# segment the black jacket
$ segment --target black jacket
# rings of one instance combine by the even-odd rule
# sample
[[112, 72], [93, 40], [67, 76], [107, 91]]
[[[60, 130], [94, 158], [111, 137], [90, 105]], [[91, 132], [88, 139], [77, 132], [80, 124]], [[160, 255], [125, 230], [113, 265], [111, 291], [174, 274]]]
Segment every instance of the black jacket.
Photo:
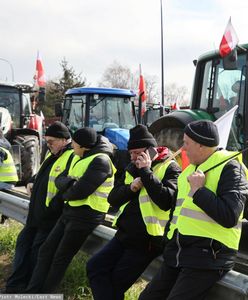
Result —
[[[107, 158], [103, 156], [96, 156], [93, 160], [82, 177], [78, 181], [72, 180], [68, 177], [61, 174], [55, 181], [57, 188], [61, 191], [63, 201], [69, 201], [83, 199], [87, 197], [93, 193], [107, 178], [112, 176], [112, 168]], [[86, 205], [75, 207], [69, 206], [68, 204], [64, 204], [63, 216], [67, 218], [80, 221], [85, 223], [85, 226], [92, 226], [92, 224], [97, 225], [101, 223], [104, 218], [104, 213], [94, 210], [90, 207]], [[103, 153], [107, 154], [111, 156], [113, 152], [113, 148], [109, 141], [104, 136], [98, 135], [97, 145], [85, 153], [82, 159], [98, 153]]]
[[[129, 184], [124, 184], [125, 177], [124, 173], [122, 179], [118, 182], [109, 194], [108, 200], [112, 207], [117, 208], [128, 202], [122, 214], [118, 219], [117, 224], [118, 229], [116, 235], [117, 238], [127, 247], [132, 247], [139, 248], [150, 247], [160, 245], [162, 246], [162, 237], [153, 237], [148, 234], [141, 213], [139, 203], [139, 192], [132, 192]], [[164, 177], [161, 181], [153, 175], [152, 168], [147, 168], [137, 169], [134, 164], [130, 163], [127, 168], [127, 170], [134, 178], [141, 177], [142, 182], [152, 200], [162, 209], [166, 211], [169, 210], [172, 205], [171, 201], [174, 197], [174, 195], [177, 189], [177, 178], [180, 173], [180, 168], [175, 162], [171, 162], [166, 171]], [[155, 161], [152, 165], [153, 168], [159, 161]]]
[[[227, 228], [231, 228], [237, 224], [241, 212], [248, 197], [248, 185], [244, 171], [239, 163], [235, 160], [232, 160], [226, 164], [222, 171], [218, 185], [216, 195], [211, 191], [205, 187], [198, 189], [193, 197], [193, 202], [203, 210], [209, 216], [221, 225]], [[236, 255], [236, 251], [227, 247], [218, 241], [207, 238], [181, 235], [177, 230], [172, 239], [167, 244], [164, 251], [164, 256], [166, 263], [172, 266], [209, 269], [223, 269], [228, 270], [232, 268], [234, 264], [234, 260]]]
[[49, 174], [53, 165], [60, 156], [66, 151], [71, 149], [71, 144], [69, 144], [57, 155], [51, 154], [43, 163], [40, 168], [38, 172], [30, 181], [34, 183], [30, 199], [29, 210], [26, 224], [29, 226], [44, 229], [51, 229], [56, 222], [62, 211], [62, 206], [60, 205], [55, 206], [55, 205], [47, 207], [45, 206], [49, 178]]

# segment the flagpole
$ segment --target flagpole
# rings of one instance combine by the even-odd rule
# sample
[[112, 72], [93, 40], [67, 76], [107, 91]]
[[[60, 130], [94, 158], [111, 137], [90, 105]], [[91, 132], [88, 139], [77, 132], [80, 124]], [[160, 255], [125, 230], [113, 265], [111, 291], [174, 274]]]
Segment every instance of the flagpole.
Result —
[[[142, 107], [142, 95], [140, 90], [139, 89], [139, 94], [138, 105], [139, 109], [138, 110], [138, 124], [141, 124], [142, 122], [142, 111], [141, 113]], [[141, 68], [141, 64], [139, 64], [139, 74], [140, 72], [139, 77], [139, 79], [142, 73]]]
[[160, 0], [161, 19], [161, 102], [163, 107], [164, 105], [164, 61], [163, 44], [163, 10], [162, 1], [164, 0]]

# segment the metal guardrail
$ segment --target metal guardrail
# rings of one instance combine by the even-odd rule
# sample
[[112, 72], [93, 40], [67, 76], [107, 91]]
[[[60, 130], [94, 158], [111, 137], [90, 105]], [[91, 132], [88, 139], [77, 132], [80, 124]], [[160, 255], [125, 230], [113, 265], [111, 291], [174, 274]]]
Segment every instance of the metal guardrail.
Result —
[[[225, 277], [214, 286], [206, 299], [211, 300], [215, 299], [216, 300], [248, 300], [248, 276], [244, 274], [234, 271], [229, 271], [225, 276]], [[28, 197], [23, 194], [21, 194], [10, 192], [6, 192], [0, 191], [0, 211], [1, 213], [22, 223], [25, 224], [28, 211], [29, 202]], [[82, 248], [83, 250], [91, 255], [95, 253], [115, 235], [115, 229], [100, 225], [94, 230], [93, 234], [89, 236]], [[142, 276], [145, 279], [150, 280], [158, 269], [161, 263], [162, 258], [160, 257], [153, 261], [147, 269]]]

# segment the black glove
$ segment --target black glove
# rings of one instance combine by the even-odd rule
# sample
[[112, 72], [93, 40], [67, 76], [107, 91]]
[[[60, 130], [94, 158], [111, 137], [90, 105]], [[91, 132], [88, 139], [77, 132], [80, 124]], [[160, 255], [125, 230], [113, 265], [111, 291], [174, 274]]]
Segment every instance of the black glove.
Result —
[[64, 201], [61, 193], [59, 191], [51, 200], [49, 204], [48, 210], [52, 210], [53, 214], [58, 215], [58, 216], [62, 213], [64, 204]]
[[75, 179], [65, 176], [60, 176], [55, 179], [55, 184], [58, 190], [63, 193], [65, 191], [76, 181]]
[[3, 163], [3, 161], [7, 159], [7, 153], [2, 149], [0, 149], [0, 162]]

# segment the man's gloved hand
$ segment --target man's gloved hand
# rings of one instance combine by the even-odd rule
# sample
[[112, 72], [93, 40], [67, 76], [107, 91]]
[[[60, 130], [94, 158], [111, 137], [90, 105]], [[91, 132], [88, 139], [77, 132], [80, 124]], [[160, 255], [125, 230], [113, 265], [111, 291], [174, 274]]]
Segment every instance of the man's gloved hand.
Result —
[[2, 164], [5, 159], [6, 161], [7, 157], [7, 153], [2, 149], [0, 149], [0, 164]]
[[60, 176], [55, 179], [55, 184], [59, 191], [62, 192], [66, 191], [76, 180], [70, 177], [64, 176]]
[[60, 215], [62, 212], [64, 204], [64, 202], [61, 192], [58, 192], [51, 200], [49, 204], [49, 205], [48, 209], [54, 212], [53, 213], [53, 214]]

